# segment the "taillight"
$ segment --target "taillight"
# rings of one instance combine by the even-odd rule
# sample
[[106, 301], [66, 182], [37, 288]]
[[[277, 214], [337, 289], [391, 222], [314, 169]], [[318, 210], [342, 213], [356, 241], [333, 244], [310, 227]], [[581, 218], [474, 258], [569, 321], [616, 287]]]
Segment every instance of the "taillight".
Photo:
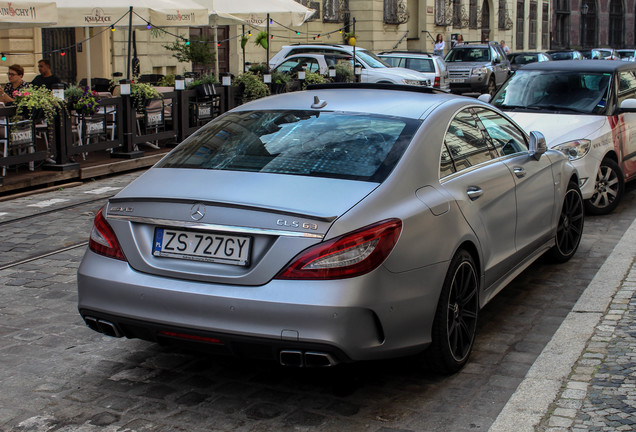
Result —
[[126, 261], [126, 259], [114, 232], [103, 215], [103, 206], [95, 216], [94, 223], [91, 233], [89, 243], [89, 248], [94, 252], [108, 257]]
[[439, 88], [440, 86], [440, 77], [438, 77], [436, 76], [434, 80], [434, 86], [435, 88]]
[[349, 278], [367, 273], [378, 267], [387, 257], [395, 245], [401, 232], [402, 222], [398, 219], [390, 219], [358, 230], [314, 246], [302, 252], [282, 271], [277, 275], [275, 279], [308, 279], [312, 280]]

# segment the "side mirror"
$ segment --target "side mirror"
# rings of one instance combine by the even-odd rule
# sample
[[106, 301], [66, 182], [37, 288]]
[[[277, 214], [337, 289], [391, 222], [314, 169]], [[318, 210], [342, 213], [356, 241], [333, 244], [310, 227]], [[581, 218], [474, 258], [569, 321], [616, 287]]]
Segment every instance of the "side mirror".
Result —
[[627, 99], [623, 101], [622, 101], [619, 107], [619, 112], [636, 112], [636, 99]]
[[482, 94], [478, 97], [478, 101], [479, 100], [483, 102], [488, 103], [491, 101], [491, 95], [487, 93], [486, 94]]
[[501, 63], [501, 59], [500, 58], [496, 58], [492, 60], [494, 61], [492, 62], [494, 65], [499, 64]]
[[547, 146], [545, 138], [543, 134], [537, 131], [530, 131], [530, 143], [529, 155], [538, 161], [543, 153], [547, 152]]

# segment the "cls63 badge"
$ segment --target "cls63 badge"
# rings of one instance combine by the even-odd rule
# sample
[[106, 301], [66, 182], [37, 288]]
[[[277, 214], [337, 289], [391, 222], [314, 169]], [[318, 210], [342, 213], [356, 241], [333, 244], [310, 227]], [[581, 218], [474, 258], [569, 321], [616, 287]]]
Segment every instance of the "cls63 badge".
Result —
[[275, 222], [279, 226], [295, 228], [300, 228], [310, 230], [318, 230], [318, 225], [314, 223], [307, 222], [303, 222], [294, 220], [279, 219]]

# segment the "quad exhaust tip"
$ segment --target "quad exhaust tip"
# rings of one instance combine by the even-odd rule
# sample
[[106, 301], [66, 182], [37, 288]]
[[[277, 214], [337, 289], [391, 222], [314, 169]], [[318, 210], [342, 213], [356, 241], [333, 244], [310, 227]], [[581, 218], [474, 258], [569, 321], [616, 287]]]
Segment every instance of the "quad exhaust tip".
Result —
[[328, 367], [336, 365], [337, 362], [330, 354], [326, 353], [309, 351], [305, 352], [297, 350], [282, 350], [280, 353], [280, 363], [282, 366], [295, 367]]
[[93, 330], [106, 335], [119, 338], [123, 336], [118, 329], [116, 325], [108, 321], [95, 318], [94, 317], [86, 316], [84, 320], [87, 326]]

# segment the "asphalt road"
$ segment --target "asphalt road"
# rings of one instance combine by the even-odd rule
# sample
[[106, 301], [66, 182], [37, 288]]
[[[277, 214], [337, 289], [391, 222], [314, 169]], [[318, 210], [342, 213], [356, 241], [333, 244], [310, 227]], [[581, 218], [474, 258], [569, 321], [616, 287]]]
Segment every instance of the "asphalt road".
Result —
[[541, 259], [522, 274], [482, 311], [476, 344], [470, 363], [458, 374], [447, 377], [433, 375], [413, 358], [363, 363], [327, 369], [287, 369], [270, 363], [219, 357], [165, 347], [143, 341], [110, 338], [87, 329], [77, 313], [75, 272], [82, 257], [94, 214], [104, 201], [137, 174], [131, 174], [92, 182], [79, 187], [0, 202], [0, 286], [3, 294], [0, 306], [0, 431], [319, 431], [487, 431], [533, 363], [636, 215], [636, 185], [629, 186], [624, 201], [613, 215], [587, 218], [583, 240], [575, 257], [564, 265], [553, 265]]

